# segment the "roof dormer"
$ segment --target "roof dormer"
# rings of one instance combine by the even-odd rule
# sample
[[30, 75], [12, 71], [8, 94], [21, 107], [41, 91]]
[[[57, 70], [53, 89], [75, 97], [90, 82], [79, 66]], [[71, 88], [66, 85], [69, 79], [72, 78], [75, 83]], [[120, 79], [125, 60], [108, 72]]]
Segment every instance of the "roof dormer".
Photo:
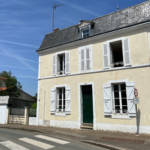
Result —
[[78, 27], [80, 31], [80, 38], [86, 38], [90, 36], [91, 32], [92, 25], [94, 24], [93, 21], [84, 20], [80, 20]]

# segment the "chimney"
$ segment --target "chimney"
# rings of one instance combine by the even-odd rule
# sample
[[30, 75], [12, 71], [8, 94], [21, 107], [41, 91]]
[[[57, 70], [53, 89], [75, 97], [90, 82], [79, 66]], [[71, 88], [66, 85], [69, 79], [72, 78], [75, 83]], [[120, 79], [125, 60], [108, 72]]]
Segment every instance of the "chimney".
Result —
[[60, 28], [56, 28], [55, 30], [54, 28], [54, 31], [58, 31], [59, 29]]

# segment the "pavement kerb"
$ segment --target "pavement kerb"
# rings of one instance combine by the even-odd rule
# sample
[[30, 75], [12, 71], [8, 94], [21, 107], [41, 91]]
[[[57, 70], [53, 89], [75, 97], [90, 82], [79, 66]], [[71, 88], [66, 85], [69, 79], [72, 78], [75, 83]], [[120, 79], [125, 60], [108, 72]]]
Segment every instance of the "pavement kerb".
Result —
[[[62, 138], [62, 139], [71, 141], [86, 145], [88, 145], [96, 147], [101, 147], [106, 148], [110, 150], [129, 150], [131, 149], [126, 149], [118, 147], [115, 147], [111, 145], [105, 144], [98, 142], [91, 141], [87, 140], [83, 140], [79, 141], [67, 138], [61, 137]], [[45, 135], [49, 135], [57, 138], [60, 138], [60, 136], [54, 135], [55, 134], [50, 134], [40, 130], [34, 129], [20, 128], [6, 127], [0, 126], [0, 128], [11, 129], [17, 130], [21, 130], [33, 132], [37, 132], [41, 133]]]

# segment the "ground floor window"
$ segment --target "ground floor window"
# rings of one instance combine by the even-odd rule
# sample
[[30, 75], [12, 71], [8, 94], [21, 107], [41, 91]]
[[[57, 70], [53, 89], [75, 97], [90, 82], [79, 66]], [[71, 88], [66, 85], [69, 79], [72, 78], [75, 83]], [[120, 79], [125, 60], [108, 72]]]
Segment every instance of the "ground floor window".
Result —
[[65, 88], [64, 87], [62, 88], [57, 88], [57, 103], [56, 104], [57, 108], [56, 108], [58, 112], [64, 112], [65, 110]]
[[114, 113], [127, 113], [128, 109], [127, 100], [126, 88], [126, 84], [124, 83], [120, 83], [122, 84], [113, 84], [112, 88], [113, 92], [112, 91], [113, 95], [113, 99]]

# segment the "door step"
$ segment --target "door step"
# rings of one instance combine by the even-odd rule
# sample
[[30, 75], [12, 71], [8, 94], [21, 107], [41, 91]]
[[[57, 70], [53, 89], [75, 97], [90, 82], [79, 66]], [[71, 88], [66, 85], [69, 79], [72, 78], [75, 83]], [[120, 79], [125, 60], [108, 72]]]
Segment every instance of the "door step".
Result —
[[81, 130], [93, 130], [93, 124], [84, 124], [81, 126]]

